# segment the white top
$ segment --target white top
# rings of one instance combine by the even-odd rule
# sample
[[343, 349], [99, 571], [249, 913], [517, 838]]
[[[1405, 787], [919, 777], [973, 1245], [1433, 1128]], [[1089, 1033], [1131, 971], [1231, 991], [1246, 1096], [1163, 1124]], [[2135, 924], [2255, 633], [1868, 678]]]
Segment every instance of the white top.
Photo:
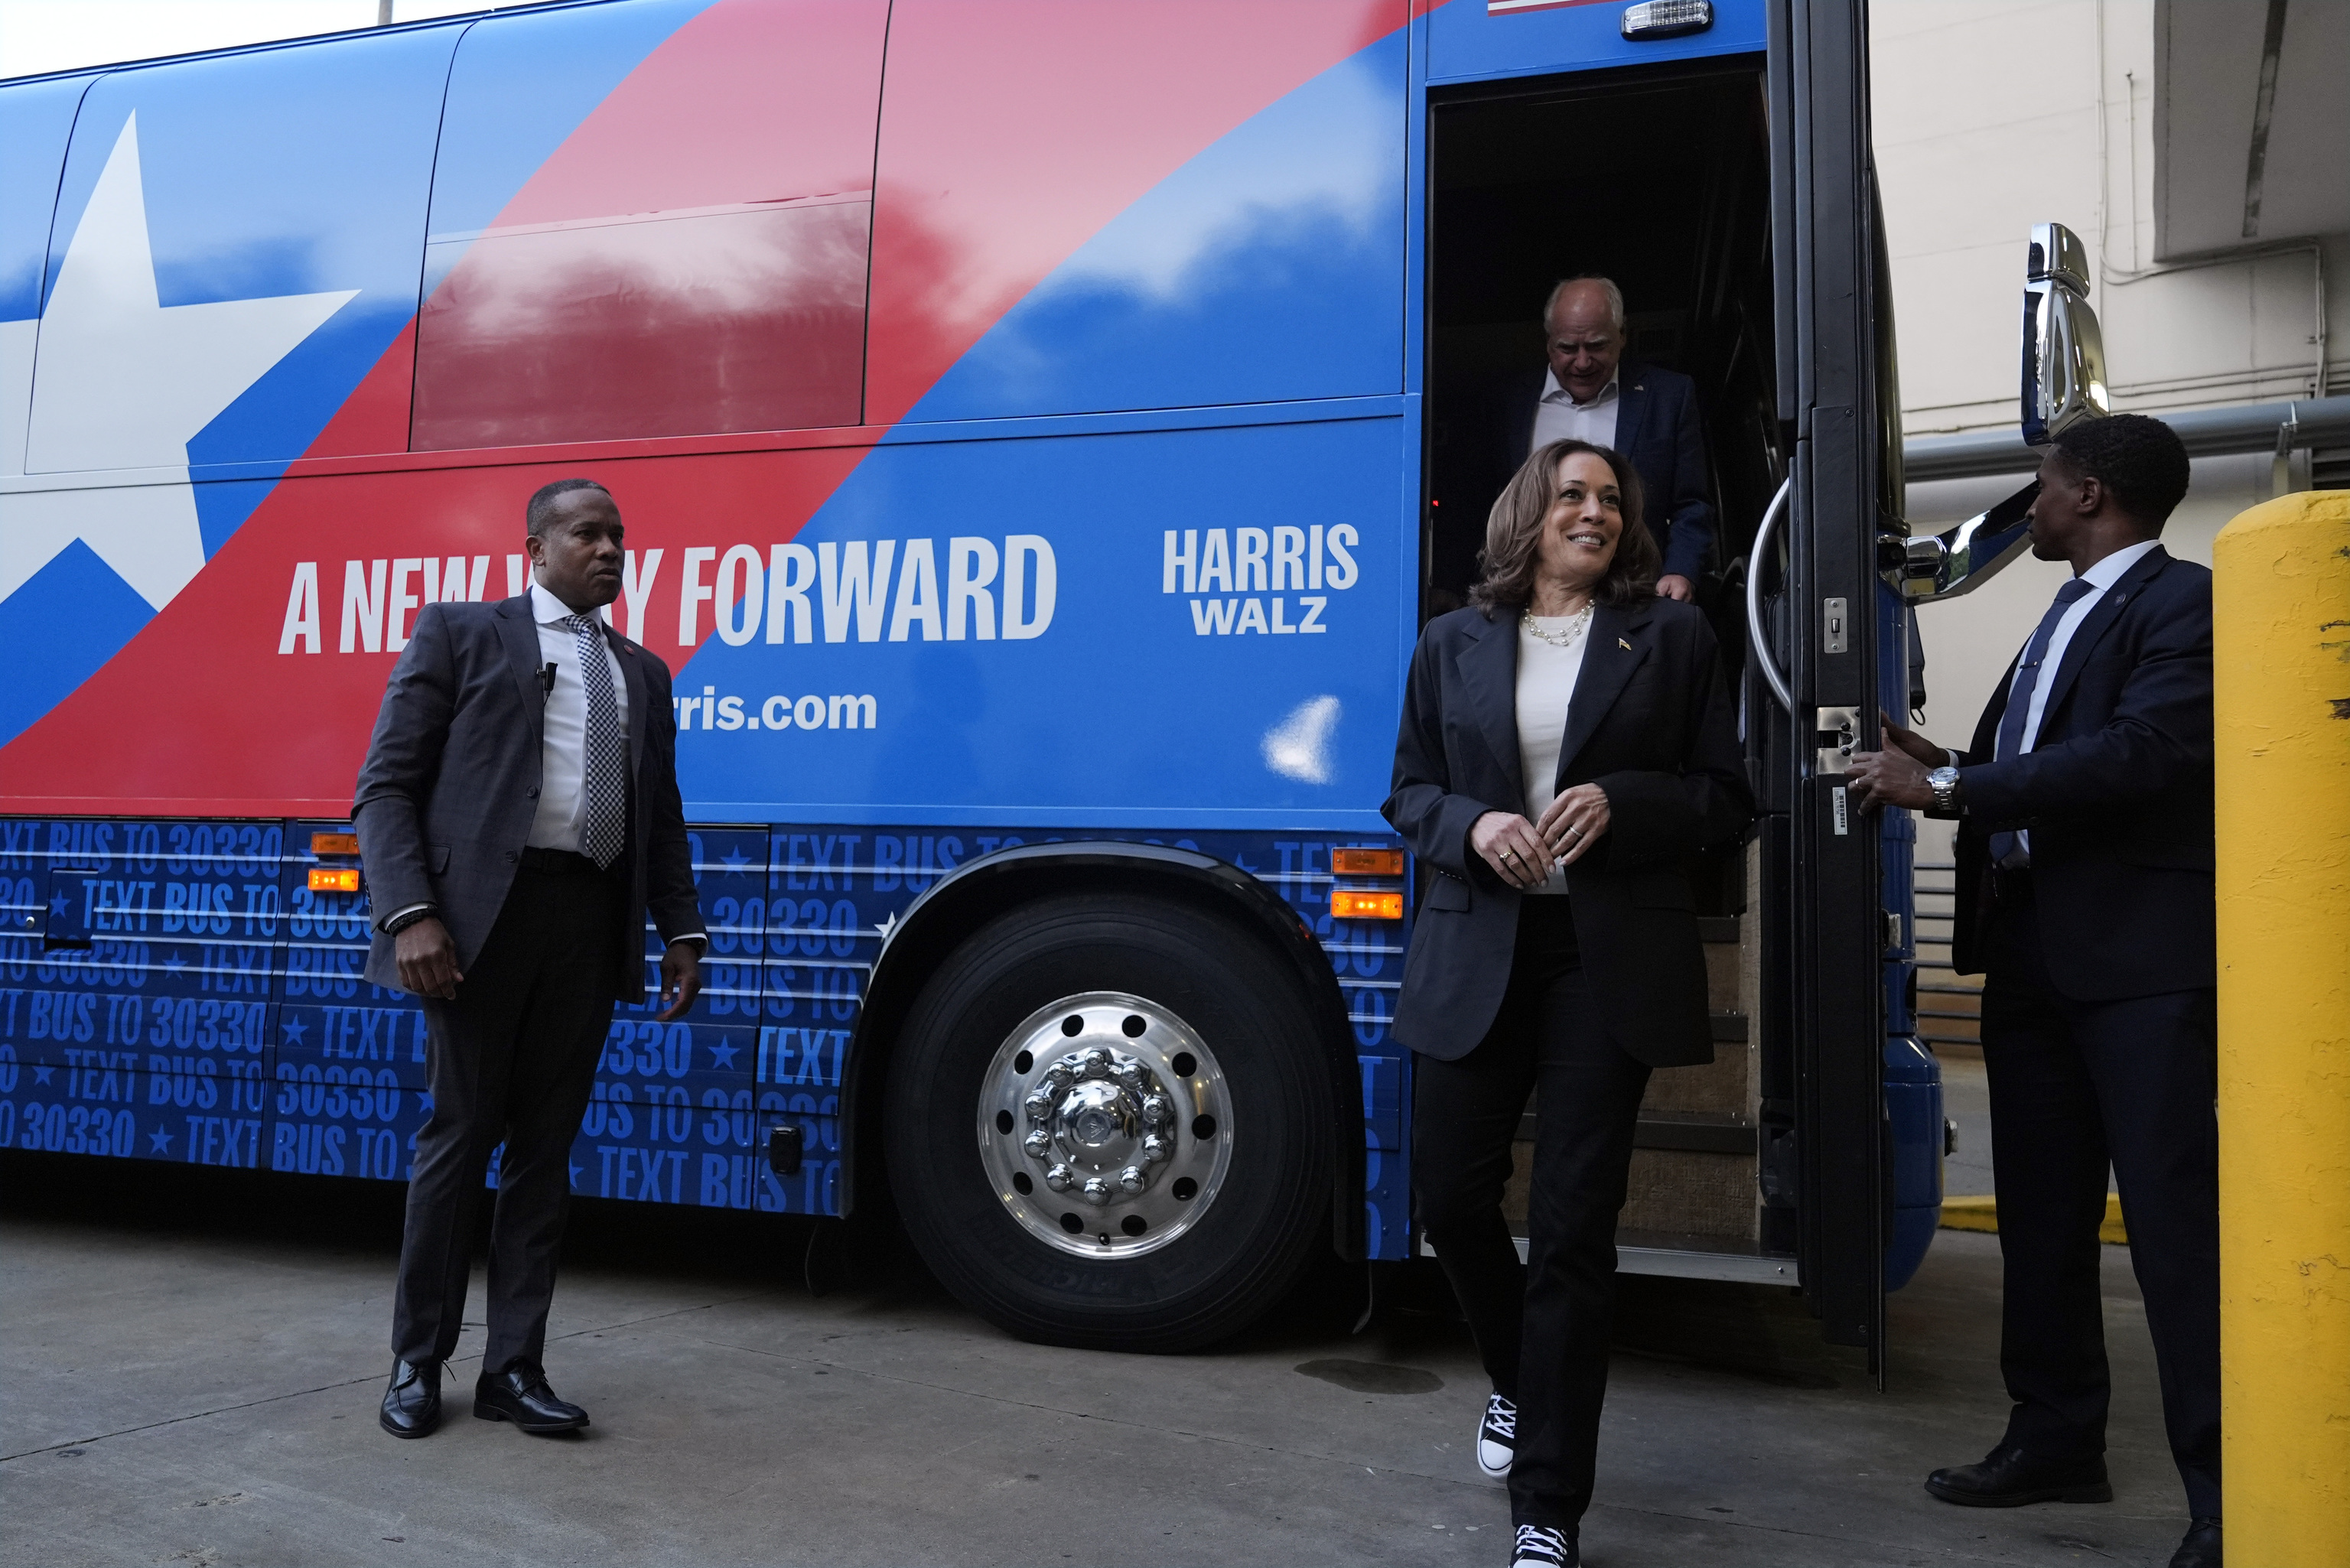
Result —
[[[2049, 693], [2073, 636], [2108, 589], [2158, 544], [2159, 540], [2148, 540], [2114, 551], [2078, 575], [2077, 580], [2089, 584], [2089, 590], [2073, 602], [2056, 626], [2040, 665], [2019, 742], [2018, 755], [2033, 751], [2044, 714]], [[2016, 838], [2027, 863], [2030, 852], [2029, 830], [2018, 830]], [[2014, 697], [2012, 676], [2010, 701]]]
[[[534, 579], [528, 590], [543, 661], [556, 666], [556, 681], [543, 707], [542, 785], [527, 846], [579, 853], [586, 814], [585, 782], [588, 708], [577, 654], [577, 632], [562, 623], [576, 612]], [[628, 690], [619, 659], [608, 642], [604, 646], [623, 742], [629, 732]]]
[[[1534, 618], [1536, 627], [1555, 636], [1581, 626], [1583, 632], [1565, 649], [1528, 631], [1522, 618], [1517, 628], [1518, 660], [1515, 691], [1515, 711], [1526, 820], [1536, 825], [1556, 796], [1555, 781], [1573, 694], [1588, 639], [1588, 612], [1575, 616]], [[1530, 894], [1563, 895], [1568, 890], [1563, 868], [1554, 863], [1547, 880]]]
[[1558, 439], [1576, 439], [1612, 449], [1615, 445], [1619, 408], [1619, 372], [1587, 403], [1577, 404], [1557, 379], [1555, 371], [1546, 371], [1544, 390], [1539, 402], [1534, 424], [1532, 451]]

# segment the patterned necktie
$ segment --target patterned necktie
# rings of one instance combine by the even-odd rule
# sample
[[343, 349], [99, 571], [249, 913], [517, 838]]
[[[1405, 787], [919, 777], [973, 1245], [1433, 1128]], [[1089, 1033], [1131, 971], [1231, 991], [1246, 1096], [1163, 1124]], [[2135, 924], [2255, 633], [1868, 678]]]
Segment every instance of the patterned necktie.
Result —
[[625, 839], [627, 761], [609, 664], [598, 619], [591, 616], [575, 614], [561, 623], [573, 629], [587, 705], [587, 726], [583, 787], [587, 804], [579, 851], [599, 867], [608, 867], [621, 852]]
[[[2064, 584], [2028, 642], [2015, 675], [1997, 733], [1995, 758], [2005, 761], [2022, 754], [2023, 733], [2050, 645], [2060, 624], [2073, 605], [2092, 590], [2092, 585], [2077, 576]], [[2023, 847], [2016, 832], [2002, 831], [1991, 834], [1989, 847], [1994, 866], [2005, 866], [2021, 853]]]

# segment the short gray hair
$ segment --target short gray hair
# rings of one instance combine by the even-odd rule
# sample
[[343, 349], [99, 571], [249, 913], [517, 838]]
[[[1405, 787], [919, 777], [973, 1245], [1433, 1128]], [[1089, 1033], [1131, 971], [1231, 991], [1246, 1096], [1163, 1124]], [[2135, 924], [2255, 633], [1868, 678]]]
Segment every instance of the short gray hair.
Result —
[[1570, 286], [1579, 283], [1594, 283], [1600, 286], [1607, 305], [1612, 327], [1619, 336], [1625, 332], [1627, 320], [1624, 296], [1614, 280], [1599, 275], [1578, 275], [1557, 282], [1546, 298], [1541, 321], [1546, 335], [1551, 329], [1552, 315], [1559, 296]]

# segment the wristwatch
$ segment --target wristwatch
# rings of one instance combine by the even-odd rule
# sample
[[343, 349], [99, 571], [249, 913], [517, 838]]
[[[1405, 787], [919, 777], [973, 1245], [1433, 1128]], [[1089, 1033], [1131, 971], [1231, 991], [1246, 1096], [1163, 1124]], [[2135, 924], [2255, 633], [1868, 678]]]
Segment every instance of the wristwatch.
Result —
[[1938, 814], [1955, 815], [1959, 813], [1960, 771], [1954, 766], [1947, 765], [1931, 770], [1927, 775], [1927, 782], [1932, 792], [1935, 810]]

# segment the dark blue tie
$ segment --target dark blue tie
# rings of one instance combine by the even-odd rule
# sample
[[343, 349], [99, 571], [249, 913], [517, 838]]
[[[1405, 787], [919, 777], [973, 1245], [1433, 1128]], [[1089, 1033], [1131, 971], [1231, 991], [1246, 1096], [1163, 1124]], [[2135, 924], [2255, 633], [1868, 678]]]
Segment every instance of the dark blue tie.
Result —
[[[1995, 759], [2007, 760], [2022, 754], [2023, 732], [2051, 641], [2058, 627], [2073, 605], [2092, 590], [2092, 585], [2078, 576], [2063, 585], [2029, 641], [2018, 667], [1997, 733]], [[2002, 831], [1991, 835], [1990, 850], [1994, 865], [2007, 865], [2022, 849], [2015, 832]]]

